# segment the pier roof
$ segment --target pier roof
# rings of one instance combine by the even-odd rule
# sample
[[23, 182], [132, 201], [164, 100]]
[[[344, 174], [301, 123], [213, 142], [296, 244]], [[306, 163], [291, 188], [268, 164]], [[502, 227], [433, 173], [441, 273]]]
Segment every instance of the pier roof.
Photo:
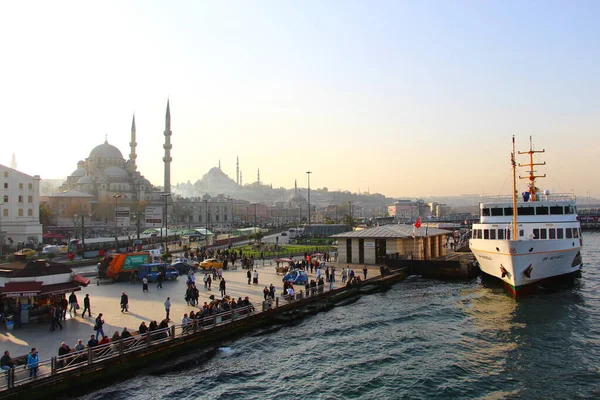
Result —
[[379, 226], [333, 235], [331, 237], [340, 238], [402, 238], [413, 237], [413, 231], [416, 237], [433, 236], [446, 234], [450, 234], [450, 231], [422, 225], [419, 229], [414, 229], [412, 225], [385, 225], [383, 226]]

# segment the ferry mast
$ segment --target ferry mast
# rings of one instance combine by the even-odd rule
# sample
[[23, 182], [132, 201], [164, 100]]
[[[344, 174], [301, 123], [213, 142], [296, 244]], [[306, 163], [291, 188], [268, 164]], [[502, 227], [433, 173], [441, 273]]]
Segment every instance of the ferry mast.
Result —
[[[535, 178], [545, 178], [547, 174], [541, 175], [535, 175], [534, 166], [542, 166], [547, 164], [545, 162], [539, 163], [533, 163], [533, 153], [544, 153], [546, 149], [538, 150], [539, 151], [533, 150], [532, 140], [530, 135], [530, 147], [528, 151], [523, 152], [519, 151], [518, 154], [529, 154], [529, 163], [518, 164], [519, 167], [528, 167], [528, 176], [519, 176], [519, 179], [529, 179], [528, 187], [528, 191], [530, 195], [530, 201], [537, 201], [537, 191], [540, 190], [535, 187]], [[514, 143], [514, 137], [513, 139], [513, 145]], [[516, 208], [515, 213], [516, 215]]]

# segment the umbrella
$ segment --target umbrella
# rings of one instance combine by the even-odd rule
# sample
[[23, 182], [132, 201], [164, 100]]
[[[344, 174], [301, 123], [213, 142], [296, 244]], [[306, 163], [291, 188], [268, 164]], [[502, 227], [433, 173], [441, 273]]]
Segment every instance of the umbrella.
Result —
[[274, 260], [278, 263], [283, 262], [293, 262], [293, 260], [288, 258], [278, 258]]

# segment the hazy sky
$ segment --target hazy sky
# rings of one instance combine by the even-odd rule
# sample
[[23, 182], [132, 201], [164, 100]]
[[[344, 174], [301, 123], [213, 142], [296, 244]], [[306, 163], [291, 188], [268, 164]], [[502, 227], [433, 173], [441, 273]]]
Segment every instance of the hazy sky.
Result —
[[220, 161], [223, 171], [235, 180], [235, 161], [239, 154], [245, 184], [255, 181], [258, 167], [263, 182], [278, 187], [306, 186], [306, 170], [312, 170], [311, 187], [377, 192], [399, 197], [477, 193], [496, 194], [509, 192], [511, 136], [516, 135], [518, 149], [526, 150], [530, 134], [537, 148], [545, 148], [547, 166], [538, 170], [549, 175], [537, 185], [555, 192], [575, 191], [578, 196], [600, 196], [599, 178], [600, 78], [600, 2], [594, 1], [268, 1], [143, 1], [88, 2], [8, 1], [0, 2], [0, 107], [2, 140], [0, 163], [9, 165], [13, 152], [17, 155], [18, 170], [46, 178], [66, 177], [105, 137], [128, 158], [132, 114], [136, 116], [139, 170], [155, 185], [163, 184], [164, 115], [168, 97], [171, 103], [173, 156], [171, 183], [195, 181]]

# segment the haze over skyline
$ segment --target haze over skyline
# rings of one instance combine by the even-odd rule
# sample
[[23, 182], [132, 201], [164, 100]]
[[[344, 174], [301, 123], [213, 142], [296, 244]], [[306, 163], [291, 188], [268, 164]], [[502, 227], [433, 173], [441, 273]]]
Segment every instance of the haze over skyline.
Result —
[[0, 163], [8, 166], [15, 152], [19, 171], [49, 179], [68, 176], [106, 136], [128, 158], [132, 115], [136, 115], [138, 170], [155, 185], [163, 185], [164, 121], [167, 98], [171, 102], [172, 184], [195, 181], [220, 162], [223, 171], [235, 180], [236, 155], [239, 159], [244, 183], [254, 182], [259, 168], [262, 182], [278, 187], [306, 186], [306, 171], [311, 170], [311, 188], [378, 192], [391, 197], [414, 197], [471, 194], [504, 194], [510, 192], [510, 164], [511, 136], [516, 135], [517, 150], [527, 150], [530, 134], [537, 149], [546, 148], [540, 173], [549, 177], [538, 181], [538, 187], [556, 192], [574, 191], [579, 197], [600, 195], [595, 172], [599, 170], [600, 82], [597, 71], [600, 59], [599, 3], [591, 1], [565, 2], [384, 1], [222, 2], [107, 1], [100, 3], [27, 1], [0, 4], [0, 34], [3, 38], [4, 60], [0, 75], [0, 108], [3, 118]]

